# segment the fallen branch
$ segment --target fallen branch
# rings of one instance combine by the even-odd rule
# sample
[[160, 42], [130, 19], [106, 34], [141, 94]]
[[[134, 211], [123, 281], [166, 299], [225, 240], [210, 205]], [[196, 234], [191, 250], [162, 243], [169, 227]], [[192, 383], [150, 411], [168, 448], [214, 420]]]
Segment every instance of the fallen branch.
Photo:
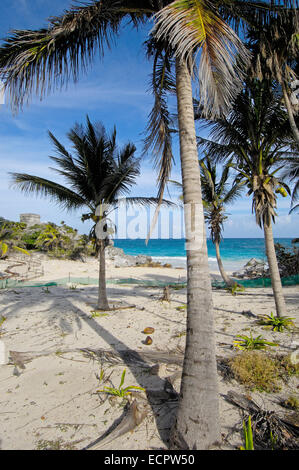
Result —
[[9, 351], [9, 363], [24, 369], [25, 367], [25, 363], [29, 362], [36, 358], [41, 357], [48, 356], [53, 354], [60, 355], [68, 353], [83, 352], [88, 358], [92, 358], [100, 361], [101, 362], [108, 362], [111, 364], [120, 364], [124, 363], [128, 364], [132, 364], [149, 368], [151, 364], [162, 363], [179, 365], [177, 366], [182, 366], [183, 360], [183, 354], [179, 354], [172, 352], [158, 352], [154, 351], [145, 353], [127, 349], [115, 351], [110, 350], [86, 348], [71, 348], [57, 351], [57, 349], [47, 350], [39, 352], [25, 352]]
[[299, 413], [290, 413], [280, 416], [282, 414], [272, 411], [267, 411], [258, 406], [254, 401], [233, 391], [229, 391], [225, 399], [236, 406], [247, 412], [251, 417], [253, 428], [253, 434], [255, 446], [256, 448], [265, 449], [298, 449], [299, 443]]
[[110, 443], [117, 439], [128, 432], [132, 432], [135, 428], [139, 426], [147, 415], [149, 411], [149, 405], [145, 399], [141, 400], [134, 399], [134, 400], [125, 411], [123, 416], [114, 423], [110, 429], [103, 434], [97, 441], [87, 446], [82, 450], [97, 450]]

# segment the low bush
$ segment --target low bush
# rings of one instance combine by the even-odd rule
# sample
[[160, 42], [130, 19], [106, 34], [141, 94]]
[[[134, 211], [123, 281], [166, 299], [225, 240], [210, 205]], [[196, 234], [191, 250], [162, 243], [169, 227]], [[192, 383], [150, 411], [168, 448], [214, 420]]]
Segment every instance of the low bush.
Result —
[[235, 379], [246, 387], [252, 390], [264, 391], [270, 393], [280, 390], [279, 380], [280, 378], [278, 361], [267, 354], [257, 351], [245, 351], [233, 357], [229, 362], [229, 366], [233, 373]]

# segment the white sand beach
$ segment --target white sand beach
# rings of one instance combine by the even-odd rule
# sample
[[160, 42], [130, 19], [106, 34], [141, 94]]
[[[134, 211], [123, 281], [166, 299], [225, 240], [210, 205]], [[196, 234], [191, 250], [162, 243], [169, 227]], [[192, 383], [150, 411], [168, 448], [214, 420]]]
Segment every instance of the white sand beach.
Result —
[[[6, 350], [29, 354], [30, 360], [24, 363], [15, 359], [15, 363], [0, 365], [0, 449], [82, 449], [101, 437], [125, 412], [120, 399], [111, 400], [105, 394], [96, 392], [106, 386], [119, 386], [123, 370], [127, 369], [124, 386], [133, 385], [162, 393], [165, 387], [165, 379], [180, 370], [180, 365], [152, 359], [154, 357], [183, 356], [186, 310], [176, 310], [186, 302], [186, 289], [171, 290], [171, 302], [161, 301], [162, 287], [108, 284], [108, 292], [111, 305], [133, 307], [109, 311], [105, 314], [94, 314], [98, 286], [71, 285], [66, 286], [14, 288], [0, 290], [0, 316], [7, 317], [2, 326], [0, 339], [5, 345]], [[268, 314], [275, 309], [271, 288], [249, 289], [235, 297], [223, 290], [213, 290], [213, 297], [218, 358], [227, 358], [236, 353], [231, 347], [237, 334], [260, 335], [270, 341], [278, 341], [279, 347], [275, 349], [286, 355], [299, 347], [298, 334], [288, 331], [281, 333], [266, 330], [256, 323], [257, 315]], [[102, 449], [166, 449], [171, 421], [176, 409], [176, 400], [158, 400], [154, 403], [145, 404], [147, 415], [141, 424], [133, 431], [103, 445]], [[230, 389], [246, 395], [246, 389], [234, 380], [227, 380], [219, 371], [219, 380], [223, 449], [235, 449], [242, 444], [242, 415], [239, 409], [225, 400], [225, 396]], [[108, 262], [107, 279], [125, 279], [158, 280], [171, 283], [186, 280], [186, 273], [184, 269], [139, 267], [115, 268]], [[90, 259], [86, 262], [53, 260], [43, 260], [44, 275], [34, 281], [47, 281], [72, 276], [98, 278], [98, 261]], [[294, 377], [276, 393], [251, 392], [250, 396], [265, 409], [280, 413], [284, 411], [278, 402], [296, 391], [298, 380]], [[284, 287], [289, 316], [296, 318], [295, 323], [299, 326], [299, 287]], [[117, 363], [111, 363], [111, 357], [124, 350], [154, 356], [144, 364], [132, 363], [123, 356]], [[82, 348], [112, 352], [109, 362], [102, 356], [102, 363]], [[151, 345], [144, 345], [146, 327], [154, 328]], [[179, 392], [179, 377], [172, 384]], [[98, 381], [102, 370], [102, 381]]]

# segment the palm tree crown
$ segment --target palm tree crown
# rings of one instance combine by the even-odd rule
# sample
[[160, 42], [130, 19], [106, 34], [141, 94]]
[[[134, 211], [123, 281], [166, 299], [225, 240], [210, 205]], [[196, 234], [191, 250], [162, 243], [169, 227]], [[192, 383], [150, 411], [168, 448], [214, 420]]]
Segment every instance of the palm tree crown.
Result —
[[295, 12], [291, 10], [286, 12], [282, 15], [272, 19], [269, 23], [263, 23], [259, 22], [251, 27], [248, 32], [249, 45], [253, 53], [253, 58], [251, 66], [251, 74], [261, 79], [266, 78], [275, 80], [280, 84], [284, 101], [288, 114], [294, 138], [299, 146], [299, 140], [298, 119], [296, 119], [296, 106], [292, 104], [291, 96], [292, 92], [291, 85], [298, 77], [296, 74], [296, 67], [298, 70], [298, 59], [299, 45], [298, 36], [299, 20], [298, 11]]
[[[13, 182], [18, 188], [27, 193], [34, 193], [51, 198], [67, 210], [86, 207], [91, 211], [84, 215], [84, 219], [94, 218], [98, 206], [104, 204], [114, 206], [118, 203], [118, 199], [127, 195], [136, 178], [140, 173], [140, 159], [135, 157], [136, 147], [131, 142], [118, 149], [116, 142], [116, 128], [109, 137], [102, 123], [92, 124], [87, 116], [86, 127], [77, 124], [68, 132], [68, 137], [74, 148], [73, 156], [49, 131], [50, 138], [58, 155], [49, 157], [57, 166], [53, 170], [65, 179], [67, 186], [62, 185], [54, 181], [31, 175], [19, 173], [11, 173]], [[156, 202], [156, 198], [130, 197], [125, 199], [129, 203], [147, 204]]]
[[262, 226], [275, 218], [276, 198], [276, 192], [286, 196], [288, 188], [276, 175], [286, 156], [294, 153], [293, 148], [293, 139], [287, 115], [280, 100], [276, 84], [271, 89], [271, 82], [264, 80], [248, 79], [243, 91], [236, 99], [232, 110], [226, 118], [219, 119], [214, 122], [209, 122], [212, 140], [199, 138], [199, 144], [209, 153], [210, 157], [219, 160], [227, 159], [232, 157], [232, 165], [238, 173], [237, 181], [247, 185], [248, 189], [248, 195], [253, 195], [253, 210], [256, 216], [257, 223]]
[[217, 181], [217, 165], [212, 162], [208, 155], [205, 158], [200, 161], [201, 171], [201, 180], [203, 200], [205, 214], [205, 218], [209, 225], [210, 233], [213, 243], [220, 243], [222, 236], [223, 224], [227, 217], [225, 213], [225, 206], [235, 201], [241, 194], [241, 186], [237, 184], [232, 185], [229, 181], [231, 165], [231, 160], [224, 167], [219, 181]]
[[275, 251], [272, 227], [272, 221], [275, 221], [276, 212], [277, 192], [286, 197], [289, 190], [288, 186], [276, 175], [284, 165], [284, 159], [295, 153], [293, 149], [294, 142], [287, 114], [281, 102], [277, 86], [270, 81], [248, 78], [243, 91], [235, 100], [230, 114], [226, 117], [210, 123], [212, 137], [214, 141], [199, 139], [199, 143], [208, 151], [210, 156], [220, 160], [232, 158], [231, 166], [237, 171], [236, 183], [248, 186], [248, 196], [252, 195], [252, 209], [255, 214], [257, 224], [264, 229], [266, 250], [269, 266], [277, 313], [278, 316], [284, 315], [286, 310]]

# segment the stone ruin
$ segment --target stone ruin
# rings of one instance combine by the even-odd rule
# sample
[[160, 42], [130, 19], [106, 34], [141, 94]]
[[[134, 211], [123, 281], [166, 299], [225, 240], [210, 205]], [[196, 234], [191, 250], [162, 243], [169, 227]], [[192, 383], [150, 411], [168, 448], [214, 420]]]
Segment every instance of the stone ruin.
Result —
[[29, 213], [25, 214], [20, 214], [20, 222], [22, 223], [26, 223], [28, 227], [29, 226], [32, 226], [37, 224], [41, 224], [40, 215], [36, 214]]

